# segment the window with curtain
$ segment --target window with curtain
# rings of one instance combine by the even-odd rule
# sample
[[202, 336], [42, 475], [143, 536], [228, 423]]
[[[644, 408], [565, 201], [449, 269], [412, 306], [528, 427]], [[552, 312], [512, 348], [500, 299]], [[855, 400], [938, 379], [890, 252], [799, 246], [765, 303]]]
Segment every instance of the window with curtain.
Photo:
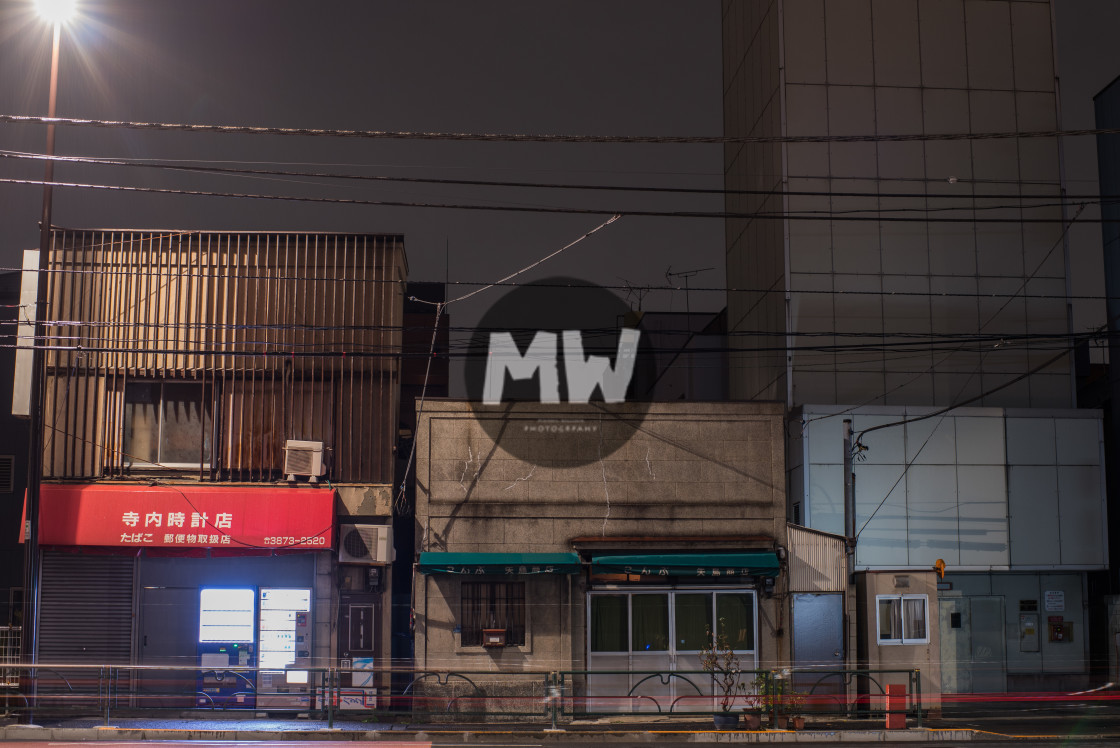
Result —
[[632, 615], [632, 643], [634, 652], [661, 652], [669, 650], [669, 616], [668, 595], [664, 593], [657, 594], [636, 594], [631, 597]]
[[674, 595], [676, 635], [676, 651], [699, 651], [708, 643], [708, 631], [714, 631], [712, 616], [711, 593], [693, 593], [683, 594], [679, 592]]
[[506, 633], [506, 646], [524, 646], [526, 637], [525, 614], [525, 582], [462, 582], [461, 587], [460, 612], [460, 646], [482, 646], [483, 629], [503, 629]]
[[721, 593], [716, 595], [716, 619], [723, 622], [724, 630], [732, 647], [738, 652], [755, 650], [754, 627], [754, 596], [746, 593]]
[[588, 652], [592, 656], [628, 653], [635, 655], [643, 653], [663, 655], [667, 653], [685, 654], [678, 662], [695, 663], [694, 656], [710, 642], [709, 635], [722, 621], [722, 629], [736, 652], [745, 658], [744, 663], [756, 662], [756, 593], [746, 588], [727, 589], [696, 588], [669, 590], [614, 590], [588, 594]]
[[923, 644], [928, 642], [927, 595], [881, 595], [876, 597], [878, 637], [878, 644], [885, 645]]
[[628, 608], [628, 597], [624, 595], [597, 595], [591, 597], [591, 640], [590, 644], [592, 652], [625, 652], [629, 651], [628, 632], [629, 627]]

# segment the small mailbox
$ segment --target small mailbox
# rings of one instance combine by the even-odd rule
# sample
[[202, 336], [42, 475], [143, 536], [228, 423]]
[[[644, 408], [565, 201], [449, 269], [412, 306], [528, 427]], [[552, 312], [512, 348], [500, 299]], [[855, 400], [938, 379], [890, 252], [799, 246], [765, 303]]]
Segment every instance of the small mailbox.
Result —
[[502, 647], [506, 646], [506, 629], [482, 629], [482, 642], [484, 647]]

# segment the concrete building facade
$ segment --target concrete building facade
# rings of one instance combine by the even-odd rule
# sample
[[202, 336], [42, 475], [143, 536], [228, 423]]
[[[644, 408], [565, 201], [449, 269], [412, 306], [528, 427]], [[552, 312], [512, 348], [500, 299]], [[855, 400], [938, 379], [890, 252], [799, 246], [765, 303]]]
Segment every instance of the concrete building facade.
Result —
[[[1044, 0], [725, 0], [723, 6], [725, 135], [761, 139], [726, 145], [727, 236], [728, 321], [731, 396], [783, 400], [791, 409], [788, 449], [791, 520], [818, 530], [845, 534], [843, 419], [853, 419], [854, 528], [856, 584], [848, 590], [851, 619], [858, 630], [847, 637], [849, 664], [870, 667], [887, 661], [924, 668], [926, 691], [970, 692], [1073, 687], [1089, 683], [1089, 573], [1108, 568], [1099, 413], [1074, 413], [1073, 336], [1069, 321], [1066, 226], [1077, 214], [1062, 202], [1061, 143], [1054, 137], [973, 138], [982, 133], [1050, 132], [1060, 129], [1051, 3]], [[938, 558], [950, 569], [942, 581], [931, 572]], [[785, 335], [785, 352], [770, 344], [774, 335]], [[1064, 429], [1077, 435], [1073, 441], [1052, 438]], [[962, 651], [991, 653], [983, 663]], [[941, 661], [938, 675], [922, 663]]]
[[[1066, 282], [1057, 138], [968, 139], [968, 134], [1055, 130], [1057, 117], [1050, 2], [1034, 0], [726, 0], [723, 5], [725, 134], [729, 136], [853, 138], [849, 141], [732, 143], [725, 150], [726, 186], [751, 193], [728, 195], [727, 210], [747, 214], [727, 222], [727, 275], [728, 293], [728, 331], [749, 334], [731, 360], [731, 397], [783, 400], [790, 404], [942, 405], [977, 397], [975, 404], [999, 407], [1071, 407], [1070, 356], [1046, 364], [1067, 345]], [[788, 334], [789, 355], [769, 344], [772, 333]], [[1030, 376], [1008, 385], [1009, 376], [1030, 371]], [[871, 342], [873, 350], [853, 350], [850, 344]], [[912, 140], [875, 140], [893, 136], [920, 136]]]
[[[789, 636], [784, 630], [788, 588], [784, 482], [783, 405], [776, 403], [688, 403], [623, 404], [614, 408], [516, 403], [503, 414], [477, 414], [469, 402], [437, 400], [425, 403], [417, 433], [417, 524], [418, 572], [414, 580], [417, 669], [470, 672], [495, 712], [516, 697], [536, 696], [533, 708], [539, 708], [541, 678], [523, 679], [519, 673], [557, 670], [568, 673], [578, 708], [620, 710], [666, 708], [676, 697], [686, 697], [680, 708], [711, 708], [710, 679], [698, 680], [703, 695], [674, 677], [641, 682], [651, 672], [700, 671], [699, 652], [708, 630], [724, 624], [746, 669], [774, 667], [789, 662]], [[582, 424], [594, 430], [583, 455], [563, 453], [541, 424]], [[502, 418], [505, 428], [496, 432], [486, 427], [485, 418]], [[616, 671], [587, 678], [570, 674], [582, 670]], [[617, 448], [598, 459], [600, 440]]]

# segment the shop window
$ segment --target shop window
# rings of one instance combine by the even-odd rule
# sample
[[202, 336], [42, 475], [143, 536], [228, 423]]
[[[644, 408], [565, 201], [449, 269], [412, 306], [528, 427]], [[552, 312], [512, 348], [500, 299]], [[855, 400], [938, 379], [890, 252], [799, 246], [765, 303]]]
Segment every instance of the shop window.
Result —
[[712, 619], [712, 593], [678, 593], [674, 597], [674, 616], [676, 627], [676, 649], [687, 651], [699, 651], [707, 644], [709, 632], [714, 630]]
[[927, 595], [879, 595], [877, 601], [878, 644], [883, 645], [897, 645], [924, 644], [929, 642], [927, 616]]
[[525, 611], [525, 582], [463, 582], [461, 586], [460, 617], [461, 634], [460, 646], [483, 646], [483, 630], [505, 630], [505, 646], [525, 646], [526, 640]]
[[670, 635], [669, 631], [668, 596], [664, 594], [634, 594], [632, 600], [631, 633], [634, 651], [645, 652], [663, 652], [669, 650]]
[[591, 637], [590, 647], [592, 652], [625, 652], [629, 651], [628, 626], [628, 597], [624, 595], [597, 595], [591, 597], [590, 605], [591, 625], [590, 629]]
[[746, 593], [721, 593], [716, 595], [716, 618], [723, 624], [723, 632], [732, 648], [739, 652], [755, 650], [754, 596]]
[[203, 400], [203, 387], [201, 383], [185, 382], [130, 381], [125, 389], [123, 448], [123, 464], [133, 468], [187, 467], [196, 468], [201, 464], [209, 467], [210, 455], [211, 406]]
[[594, 592], [589, 595], [588, 644], [592, 657], [620, 653], [660, 655], [685, 653], [690, 657], [704, 648], [718, 623], [737, 653], [754, 661], [756, 635], [755, 593], [748, 590], [691, 589], [635, 592]]

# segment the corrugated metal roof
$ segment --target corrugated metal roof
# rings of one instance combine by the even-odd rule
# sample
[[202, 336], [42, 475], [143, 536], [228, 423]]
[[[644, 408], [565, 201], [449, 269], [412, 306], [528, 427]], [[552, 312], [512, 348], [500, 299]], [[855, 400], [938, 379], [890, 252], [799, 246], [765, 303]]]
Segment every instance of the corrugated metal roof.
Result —
[[789, 591], [794, 592], [844, 592], [847, 586], [847, 571], [845, 553], [845, 539], [841, 536], [789, 524], [788, 528], [789, 564]]

